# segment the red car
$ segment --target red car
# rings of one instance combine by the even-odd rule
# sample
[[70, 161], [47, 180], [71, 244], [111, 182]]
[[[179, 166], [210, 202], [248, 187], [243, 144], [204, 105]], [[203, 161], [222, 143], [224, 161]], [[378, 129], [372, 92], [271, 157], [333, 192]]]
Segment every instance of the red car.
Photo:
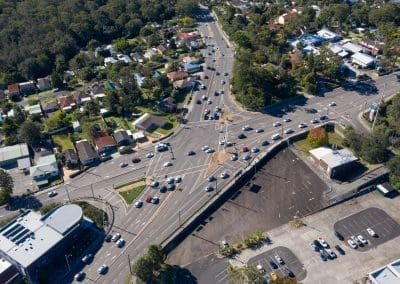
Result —
[[153, 198], [151, 196], [147, 196], [145, 200], [147, 203], [151, 203]]
[[247, 146], [243, 146], [242, 148], [242, 152], [249, 152], [249, 148]]
[[133, 163], [138, 163], [142, 160], [138, 157], [134, 157], [132, 160]]
[[204, 75], [204, 79], [209, 79], [208, 75]]

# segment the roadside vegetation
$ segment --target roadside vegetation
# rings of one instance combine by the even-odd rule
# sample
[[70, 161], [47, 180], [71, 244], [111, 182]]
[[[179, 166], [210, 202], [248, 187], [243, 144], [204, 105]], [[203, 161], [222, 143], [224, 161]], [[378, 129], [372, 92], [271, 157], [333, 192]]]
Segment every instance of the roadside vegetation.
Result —
[[343, 148], [343, 137], [339, 134], [334, 131], [328, 131], [323, 127], [317, 127], [319, 128], [314, 128], [310, 130], [308, 134], [306, 139], [300, 140], [295, 142], [294, 144], [297, 149], [301, 151], [304, 155], [309, 156], [309, 151], [315, 148], [323, 146]]
[[141, 193], [142, 193], [146, 186], [145, 184], [141, 185], [135, 186], [134, 187], [125, 191], [119, 191], [119, 194], [123, 197], [127, 204], [132, 204]]
[[245, 249], [249, 248], [250, 249], [254, 249], [261, 246], [262, 245], [267, 242], [267, 243], [270, 242], [268, 235], [259, 230], [258, 230], [253, 233], [245, 236], [240, 242], [234, 244], [230, 244], [226, 242], [223, 242], [219, 247], [219, 254], [225, 257], [231, 257], [235, 255], [240, 253]]
[[12, 176], [6, 171], [2, 169], [0, 169], [0, 205], [2, 205], [6, 204], [10, 200], [12, 192], [13, 192], [14, 182]]
[[84, 215], [93, 221], [98, 228], [103, 228], [104, 226], [104, 222], [107, 221], [107, 213], [102, 210], [86, 202], [82, 201], [77, 201], [72, 203], [79, 205], [82, 209]]

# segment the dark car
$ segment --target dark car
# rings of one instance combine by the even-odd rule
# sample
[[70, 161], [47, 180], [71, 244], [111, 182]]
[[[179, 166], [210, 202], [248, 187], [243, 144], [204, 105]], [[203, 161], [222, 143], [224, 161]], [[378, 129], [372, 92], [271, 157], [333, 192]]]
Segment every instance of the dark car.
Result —
[[176, 187], [175, 184], [168, 184], [167, 187], [168, 190], [171, 191], [175, 190]]
[[320, 250], [320, 257], [323, 261], [327, 261], [328, 257], [328, 256], [325, 252], [324, 254], [325, 251], [324, 250]]
[[163, 186], [160, 188], [160, 192], [163, 193], [167, 192], [167, 186], [163, 185], [165, 186]]
[[196, 153], [192, 150], [188, 151], [187, 155], [190, 156], [196, 155], [194, 154]]
[[270, 260], [269, 263], [269, 265], [272, 267], [270, 268], [277, 269], [278, 267], [278, 266], [274, 261]]
[[216, 74], [218, 77], [220, 74], [220, 72], [217, 71]]
[[134, 157], [132, 160], [133, 163], [138, 163], [142, 160], [138, 157]]
[[327, 119], [328, 117], [325, 115], [321, 115], [319, 119], [322, 121]]
[[345, 251], [338, 245], [336, 245], [335, 248], [341, 255], [345, 255]]
[[214, 96], [219, 96], [219, 92], [215, 91], [214, 94]]
[[335, 236], [341, 241], [345, 240], [344, 239], [343, 234], [342, 236], [339, 232], [335, 231]]
[[151, 203], [153, 198], [151, 196], [147, 196], [145, 200], [147, 203]]
[[106, 241], [104, 242], [111, 242], [112, 236], [113, 235], [110, 234], [106, 235], [104, 240]]
[[238, 135], [239, 140], [240, 139], [244, 139], [247, 138], [246, 135], [245, 135], [242, 133]]
[[317, 247], [319, 251], [323, 249], [323, 248], [319, 241], [318, 240], [314, 240], [313, 242], [316, 247]]
[[288, 277], [294, 277], [294, 273], [289, 269], [286, 267], [284, 267], [283, 270], [284, 275]]
[[201, 100], [197, 99], [199, 100], [196, 100], [196, 104], [201, 104], [202, 103]]

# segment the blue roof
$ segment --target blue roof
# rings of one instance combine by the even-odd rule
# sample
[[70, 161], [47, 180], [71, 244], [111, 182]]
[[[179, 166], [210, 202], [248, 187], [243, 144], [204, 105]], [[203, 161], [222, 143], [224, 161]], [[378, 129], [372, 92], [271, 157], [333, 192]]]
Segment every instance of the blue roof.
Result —
[[321, 37], [317, 35], [308, 34], [304, 34], [300, 36], [299, 39], [304, 45], [312, 45], [316, 46], [320, 45], [326, 40]]

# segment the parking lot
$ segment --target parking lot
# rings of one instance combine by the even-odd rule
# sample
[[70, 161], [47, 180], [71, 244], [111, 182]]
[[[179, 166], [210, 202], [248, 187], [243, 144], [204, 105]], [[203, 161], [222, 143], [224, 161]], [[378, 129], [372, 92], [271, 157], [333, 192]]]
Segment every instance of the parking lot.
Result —
[[[294, 254], [291, 250], [285, 247], [279, 246], [265, 252], [252, 258], [248, 262], [248, 264], [252, 264], [256, 266], [260, 264], [267, 273], [275, 272], [277, 275], [282, 277], [285, 276], [283, 269], [285, 267], [289, 269], [293, 273], [296, 278], [299, 282], [305, 278], [307, 273], [304, 267], [297, 257]], [[279, 264], [273, 256], [278, 255], [284, 260], [284, 264]], [[274, 262], [278, 266], [279, 267], [275, 269], [271, 266], [270, 261]]]
[[185, 268], [192, 272], [196, 279], [196, 283], [228, 283], [228, 274], [227, 270], [228, 264], [228, 260], [226, 259], [217, 258], [214, 254], [213, 254], [194, 262]]
[[14, 181], [14, 185], [13, 194], [16, 195], [20, 195], [27, 194], [29, 189], [30, 191], [32, 188], [32, 179], [30, 176], [29, 171], [26, 175], [22, 170], [20, 170], [17, 168], [13, 168], [9, 170], [8, 170]]
[[[376, 208], [369, 208], [340, 220], [334, 224], [334, 230], [340, 233], [347, 241], [352, 235], [355, 236], [362, 235], [368, 242], [368, 244], [357, 248], [357, 251], [366, 251], [374, 247], [384, 243], [400, 235], [400, 225], [383, 210]], [[370, 236], [365, 229], [370, 228], [378, 235], [375, 237]]]
[[232, 243], [238, 242], [247, 234], [253, 233], [257, 230], [266, 231], [291, 221], [295, 215], [304, 216], [323, 208], [325, 204], [323, 193], [327, 188], [321, 179], [288, 149], [282, 151], [260, 169], [250, 182], [243, 187], [216, 211], [202, 222], [197, 229], [176, 248], [169, 256], [171, 263], [186, 265], [202, 257], [216, 252], [222, 240]]

